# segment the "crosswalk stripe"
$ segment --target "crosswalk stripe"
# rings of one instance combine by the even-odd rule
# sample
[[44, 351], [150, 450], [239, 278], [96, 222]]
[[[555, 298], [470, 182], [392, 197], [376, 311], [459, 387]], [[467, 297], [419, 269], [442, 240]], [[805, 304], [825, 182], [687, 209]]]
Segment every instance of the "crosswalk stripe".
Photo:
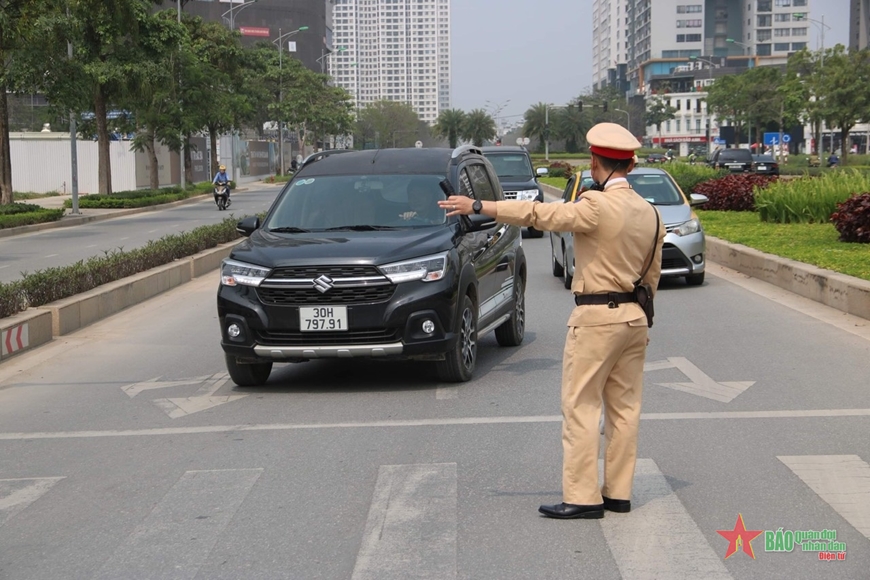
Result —
[[47, 477], [43, 478], [32, 478], [0, 479], [0, 526], [19, 513], [51, 489], [51, 487], [65, 477]]
[[457, 479], [455, 463], [442, 464], [384, 465], [380, 467], [361, 545], [352, 575], [352, 580], [404, 580], [408, 578], [446, 580], [457, 577]]
[[820, 455], [818, 456], [777, 456], [786, 466], [858, 531], [870, 540], [870, 466], [857, 455]]
[[261, 474], [263, 469], [230, 469], [224, 470], [187, 471], [173, 486], [151, 512], [119, 546], [104, 564], [95, 578], [109, 580], [120, 578], [194, 578], [205, 561], [209, 553]]
[[638, 458], [634, 481], [631, 512], [626, 514], [607, 513], [601, 524], [604, 536], [610, 548], [623, 580], [653, 580], [657, 579], [680, 580], [728, 580], [732, 578], [723, 563], [722, 556], [714, 551], [653, 460]]

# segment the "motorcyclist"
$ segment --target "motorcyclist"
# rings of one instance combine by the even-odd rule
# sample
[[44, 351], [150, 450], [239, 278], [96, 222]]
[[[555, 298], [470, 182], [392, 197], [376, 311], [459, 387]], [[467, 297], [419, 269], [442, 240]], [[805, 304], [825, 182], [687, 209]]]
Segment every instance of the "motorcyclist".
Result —
[[218, 186], [226, 186], [227, 206], [231, 205], [230, 204], [230, 189], [229, 185], [230, 179], [226, 172], [226, 165], [220, 165], [218, 171], [213, 180], [213, 185]]
[[827, 161], [827, 167], [834, 167], [839, 165], [839, 156], [835, 153], [831, 153]]

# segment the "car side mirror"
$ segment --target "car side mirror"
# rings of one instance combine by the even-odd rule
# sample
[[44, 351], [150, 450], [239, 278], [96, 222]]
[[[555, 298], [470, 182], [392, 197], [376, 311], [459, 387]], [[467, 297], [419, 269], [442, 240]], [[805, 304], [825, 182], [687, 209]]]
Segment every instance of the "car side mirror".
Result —
[[258, 216], [249, 216], [239, 221], [236, 228], [237, 232], [247, 237], [260, 227], [260, 220]]
[[709, 201], [708, 197], [702, 194], [692, 193], [690, 195], [690, 206], [699, 206], [705, 204]]
[[536, 171], [537, 176], [542, 177], [546, 176], [550, 173], [547, 167], [538, 167]]
[[482, 214], [472, 214], [467, 216], [467, 224], [466, 229], [470, 232], [476, 232], [488, 229], [496, 225], [496, 221], [493, 217]]

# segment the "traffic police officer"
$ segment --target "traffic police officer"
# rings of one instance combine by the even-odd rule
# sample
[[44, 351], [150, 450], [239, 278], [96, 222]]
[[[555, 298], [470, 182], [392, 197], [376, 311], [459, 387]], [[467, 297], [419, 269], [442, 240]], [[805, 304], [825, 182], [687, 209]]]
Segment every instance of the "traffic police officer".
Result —
[[[591, 155], [592, 189], [583, 192], [576, 203], [542, 203], [531, 201], [476, 201], [464, 196], [451, 196], [438, 204], [451, 215], [482, 213], [496, 218], [499, 222], [551, 231], [573, 231], [575, 271], [572, 287], [576, 305], [568, 321], [568, 331], [564, 350], [561, 403], [563, 418], [563, 504], [542, 505], [538, 511], [549, 517], [564, 519], [580, 518], [595, 519], [603, 517], [605, 510], [628, 513], [635, 465], [648, 325], [645, 313], [634, 297], [634, 285], [650, 262], [643, 280], [656, 290], [661, 270], [661, 253], [665, 229], [655, 208], [632, 189], [625, 176], [635, 167], [635, 151], [642, 145], [621, 125], [600, 122], [586, 133]], [[598, 487], [599, 425], [603, 402], [605, 418], [604, 482]]]

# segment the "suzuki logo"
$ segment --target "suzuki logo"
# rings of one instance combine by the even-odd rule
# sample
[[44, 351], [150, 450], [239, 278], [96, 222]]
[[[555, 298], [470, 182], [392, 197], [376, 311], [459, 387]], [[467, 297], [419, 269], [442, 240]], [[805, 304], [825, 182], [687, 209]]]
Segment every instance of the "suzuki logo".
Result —
[[322, 275], [317, 278], [313, 280], [313, 287], [321, 293], [325, 293], [333, 288], [334, 284], [333, 279], [325, 275]]

